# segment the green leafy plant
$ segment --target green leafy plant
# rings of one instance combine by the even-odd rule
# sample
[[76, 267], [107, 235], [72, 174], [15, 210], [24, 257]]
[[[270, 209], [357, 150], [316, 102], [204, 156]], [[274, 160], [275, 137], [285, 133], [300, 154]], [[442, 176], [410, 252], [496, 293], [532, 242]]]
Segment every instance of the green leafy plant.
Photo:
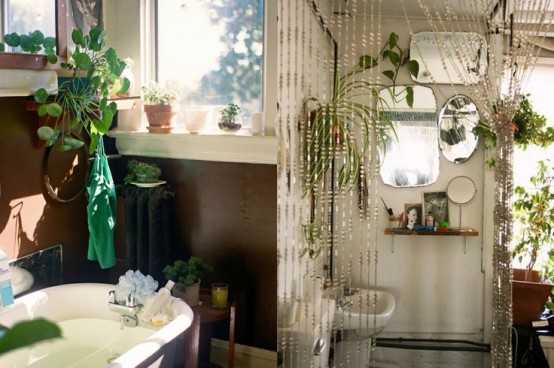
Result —
[[0, 325], [0, 355], [10, 351], [25, 347], [44, 341], [62, 337], [61, 329], [53, 322], [40, 318], [16, 323], [10, 328]]
[[56, 45], [56, 41], [55, 37], [45, 37], [43, 33], [39, 30], [36, 30], [27, 34], [19, 34], [15, 32], [4, 35], [4, 43], [0, 43], [0, 51], [4, 52], [6, 48], [6, 45], [13, 48], [20, 48], [22, 52], [34, 54], [42, 53], [46, 54], [49, 62], [53, 64], [57, 63], [58, 58], [55, 51]]
[[167, 280], [171, 280], [175, 282], [174, 288], [180, 291], [185, 291], [185, 288], [199, 281], [203, 277], [212, 272], [213, 268], [202, 259], [193, 255], [187, 261], [181, 260], [175, 261], [173, 265], [166, 265], [162, 271]]
[[516, 197], [514, 201], [514, 216], [516, 221], [519, 222], [520, 230], [515, 238], [516, 242], [513, 248], [512, 254], [514, 258], [521, 262], [525, 262], [525, 267], [528, 272], [536, 268], [537, 262], [542, 253], [548, 253], [549, 260], [539, 267], [541, 272], [548, 268], [552, 274], [552, 249], [554, 242], [554, 191], [552, 188], [552, 178], [550, 175], [553, 169], [550, 165], [550, 161], [539, 161], [537, 171], [529, 180], [532, 185], [532, 189], [527, 189], [522, 186], [517, 186], [514, 191]]
[[[308, 97], [304, 103], [306, 126], [304, 130], [303, 160], [305, 169], [304, 194], [313, 194], [321, 182], [325, 179], [335, 160], [339, 155], [343, 155], [338, 170], [338, 180], [336, 188], [340, 193], [349, 190], [359, 177], [361, 158], [367, 153], [374, 134], [378, 144], [383, 146], [390, 133], [394, 134], [394, 126], [384, 113], [388, 104], [378, 92], [382, 89], [387, 90], [395, 102], [401, 94], [411, 108], [413, 104], [413, 88], [409, 86], [404, 90], [397, 92], [394, 88], [399, 71], [407, 65], [411, 75], [417, 76], [419, 69], [418, 62], [409, 58], [409, 52], [398, 47], [398, 35], [393, 31], [380, 52], [380, 57], [390, 62], [392, 68], [383, 70], [382, 74], [391, 82], [392, 86], [368, 81], [360, 78], [364, 72], [379, 65], [379, 59], [368, 55], [362, 55], [353, 69], [339, 77], [339, 70], [335, 69], [335, 84], [330, 102], [316, 96]], [[375, 104], [360, 102], [360, 97], [372, 98]], [[361, 138], [357, 138], [357, 131], [361, 131]]]
[[127, 173], [124, 179], [124, 183], [129, 184], [133, 182], [154, 182], [158, 180], [161, 174], [161, 169], [155, 164], [151, 164], [134, 160], [130, 160], [127, 165]]
[[142, 86], [143, 100], [146, 105], [171, 105], [175, 103], [180, 96], [180, 92], [177, 86], [171, 85], [164, 87], [154, 81], [151, 81], [148, 86]]
[[220, 121], [231, 122], [229, 121], [234, 121], [237, 116], [241, 113], [241, 109], [238, 105], [233, 103], [229, 103], [229, 104], [219, 110], [220, 116]]
[[[525, 149], [530, 145], [542, 147], [546, 147], [554, 142], [554, 128], [546, 126], [547, 120], [545, 116], [540, 114], [534, 110], [533, 106], [529, 98], [529, 94], [521, 96], [521, 100], [512, 120], [514, 133], [514, 143], [520, 148]], [[480, 121], [473, 129], [473, 133], [483, 141], [485, 149], [495, 149], [497, 138], [495, 133], [486, 121]], [[495, 167], [495, 159], [491, 158], [486, 162], [489, 167]], [[494, 106], [495, 111], [498, 110]]]
[[[116, 51], [112, 48], [106, 49], [105, 33], [93, 27], [88, 35], [84, 35], [82, 29], [74, 29], [72, 33], [72, 39], [75, 45], [75, 50], [71, 55], [67, 63], [61, 63], [61, 68], [70, 72], [70, 77], [61, 83], [56, 91], [49, 92], [43, 88], [36, 91], [34, 95], [35, 101], [41, 104], [38, 110], [38, 115], [42, 117], [50, 117], [54, 122], [53, 127], [47, 125], [39, 128], [37, 132], [40, 139], [44, 140], [48, 146], [52, 146], [58, 139], [62, 138], [62, 143], [58, 147], [58, 151], [65, 151], [83, 146], [84, 141], [71, 135], [72, 131], [76, 130], [79, 135], [84, 132], [90, 137], [89, 153], [94, 153], [99, 137], [105, 134], [110, 128], [117, 109], [116, 103], [108, 99], [113, 96], [127, 91], [130, 84], [129, 79], [120, 77], [126, 66], [124, 61], [118, 58]], [[54, 97], [50, 98], [51, 92], [56, 92]]]
[[301, 251], [300, 256], [308, 255], [310, 259], [314, 259], [318, 257], [323, 249], [328, 239], [327, 237], [329, 234], [328, 228], [328, 224], [324, 222], [312, 222], [314, 223], [304, 224], [302, 226], [305, 244]]

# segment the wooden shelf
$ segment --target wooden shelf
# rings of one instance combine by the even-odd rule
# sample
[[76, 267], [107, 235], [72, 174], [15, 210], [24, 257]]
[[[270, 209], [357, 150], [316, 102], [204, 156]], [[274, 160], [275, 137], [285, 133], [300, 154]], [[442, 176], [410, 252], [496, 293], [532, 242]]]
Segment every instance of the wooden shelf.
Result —
[[441, 231], [419, 230], [412, 230], [400, 228], [388, 228], [383, 232], [387, 235], [416, 235], [439, 236], [460, 236], [464, 237], [471, 236], [478, 236], [479, 232], [474, 229], [450, 229]]

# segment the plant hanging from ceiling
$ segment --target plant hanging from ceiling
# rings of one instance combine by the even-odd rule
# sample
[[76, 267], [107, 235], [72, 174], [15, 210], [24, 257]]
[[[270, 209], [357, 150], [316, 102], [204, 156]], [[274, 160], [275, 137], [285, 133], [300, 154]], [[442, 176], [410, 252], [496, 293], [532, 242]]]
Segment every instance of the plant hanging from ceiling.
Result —
[[[394, 90], [398, 73], [403, 67], [407, 66], [411, 75], [417, 76], [419, 71], [418, 61], [409, 59], [409, 51], [401, 49], [398, 43], [398, 35], [393, 31], [380, 52], [380, 57], [391, 62], [392, 68], [381, 72], [392, 84], [375, 83], [361, 78], [361, 74], [379, 65], [379, 59], [368, 55], [362, 55], [352, 70], [340, 77], [336, 67], [334, 77], [335, 83], [332, 98], [328, 102], [316, 96], [308, 97], [304, 103], [306, 125], [303, 152], [303, 160], [305, 169], [304, 194], [311, 195], [319, 184], [326, 179], [334, 161], [339, 155], [344, 155], [338, 173], [337, 191], [344, 192], [350, 189], [358, 180], [362, 158], [368, 151], [374, 133], [377, 145], [382, 145], [394, 130], [394, 126], [384, 113], [385, 109], [377, 109], [377, 106], [386, 106], [386, 102], [379, 94], [380, 90], [385, 89], [394, 97], [405, 96], [407, 104], [412, 108], [413, 102], [413, 88], [408, 87], [400, 93]], [[373, 98], [373, 104], [361, 103], [361, 98]], [[357, 137], [358, 131], [361, 132], [361, 138]]]
[[[388, 104], [379, 92], [386, 90], [395, 102], [405, 99], [408, 106], [412, 108], [414, 101], [413, 87], [409, 86], [402, 90], [394, 89], [399, 72], [406, 67], [412, 76], [417, 77], [419, 70], [418, 61], [409, 59], [409, 50], [402, 49], [398, 44], [398, 35], [392, 32], [379, 54], [379, 58], [368, 55], [360, 56], [357, 64], [345, 74], [340, 77], [338, 67], [334, 71], [334, 87], [332, 97], [328, 102], [317, 96], [312, 96], [306, 99], [303, 106], [306, 124], [303, 133], [302, 159], [304, 168], [303, 195], [311, 198], [312, 208], [309, 223], [303, 225], [304, 244], [300, 252], [301, 255], [307, 255], [312, 259], [317, 257], [328, 242], [328, 237], [332, 235], [326, 222], [328, 203], [324, 203], [324, 209], [316, 217], [314, 207], [319, 200], [317, 192], [320, 186], [329, 184], [330, 176], [336, 168], [338, 172], [332, 193], [345, 193], [355, 186], [362, 192], [366, 192], [365, 178], [361, 177], [363, 157], [369, 152], [373, 138], [376, 145], [383, 147], [388, 138], [395, 133], [394, 125], [387, 116]], [[390, 84], [376, 83], [363, 78], [363, 73], [379, 65], [380, 59], [389, 61], [392, 67], [380, 72]]]

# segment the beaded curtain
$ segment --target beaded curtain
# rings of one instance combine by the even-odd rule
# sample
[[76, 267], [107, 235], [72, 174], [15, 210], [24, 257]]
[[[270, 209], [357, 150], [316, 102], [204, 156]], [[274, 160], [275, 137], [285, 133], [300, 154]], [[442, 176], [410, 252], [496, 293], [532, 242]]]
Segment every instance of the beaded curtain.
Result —
[[[522, 89], [537, 60], [539, 48], [535, 46], [545, 40], [552, 18], [549, 0], [523, 0], [501, 1], [495, 4], [480, 0], [417, 0], [436, 37], [443, 65], [455, 60], [460, 61], [462, 66], [451, 71], [451, 80], [462, 80], [480, 109], [481, 118], [497, 136], [496, 161], [494, 176], [495, 182], [493, 246], [492, 259], [493, 265], [491, 359], [492, 367], [512, 367], [511, 336], [512, 315], [511, 302], [511, 255], [510, 246], [512, 239], [513, 152], [514, 138], [511, 120], [521, 100]], [[475, 49], [454, 39], [448, 46], [439, 35], [444, 32], [471, 32], [487, 41], [488, 66], [485, 75], [477, 75], [466, 65], [474, 65]], [[404, 9], [406, 0], [401, 0]]]
[[[364, 54], [377, 55], [385, 41], [380, 29], [380, 1], [279, 0], [279, 89], [278, 93], [279, 107], [276, 129], [279, 145], [278, 164], [278, 352], [283, 367], [319, 367], [322, 360], [314, 359], [313, 336], [323, 336], [333, 330], [332, 322], [324, 316], [335, 311], [334, 300], [350, 284], [378, 286], [377, 271], [378, 250], [376, 229], [378, 208], [377, 182], [379, 169], [374, 141], [362, 156], [359, 169], [360, 179], [350, 183], [351, 190], [337, 191], [338, 167], [346, 163], [345, 144], [339, 145], [335, 152], [329, 152], [333, 158], [329, 164], [329, 170], [309, 195], [305, 192], [305, 179], [311, 161], [304, 161], [302, 147], [310, 144], [319, 145], [322, 141], [305, 133], [310, 123], [309, 108], [304, 104], [312, 95], [323, 101], [331, 99], [336, 79], [353, 68]], [[356, 77], [364, 83], [381, 84], [381, 65]], [[357, 344], [357, 354], [367, 358], [373, 348], [371, 340], [367, 339]], [[343, 359], [332, 362], [332, 366], [341, 367], [353, 366], [347, 353]], [[377, 304], [375, 295], [360, 299], [360, 303], [375, 308]], [[370, 94], [355, 97], [365, 104], [375, 106]], [[351, 140], [357, 140], [366, 128], [361, 126]], [[372, 329], [376, 321], [369, 321], [363, 328]], [[326, 345], [321, 356], [325, 357], [331, 347]]]

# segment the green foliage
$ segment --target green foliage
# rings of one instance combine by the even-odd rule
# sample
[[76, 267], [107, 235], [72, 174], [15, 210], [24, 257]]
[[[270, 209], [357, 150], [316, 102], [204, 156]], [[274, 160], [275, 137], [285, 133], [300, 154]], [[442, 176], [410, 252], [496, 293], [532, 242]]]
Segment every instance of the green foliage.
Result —
[[[304, 132], [303, 160], [305, 168], [304, 194], [311, 195], [325, 178], [337, 156], [344, 151], [344, 155], [338, 168], [338, 181], [335, 188], [340, 192], [347, 192], [358, 180], [361, 166], [361, 158], [366, 155], [374, 134], [378, 145], [383, 146], [390, 133], [394, 131], [394, 126], [384, 113], [386, 102], [379, 94], [380, 89], [386, 89], [394, 100], [399, 102], [401, 94], [409, 106], [413, 105], [413, 87], [409, 86], [404, 90], [397, 92], [394, 88], [398, 74], [403, 67], [407, 67], [412, 75], [417, 76], [419, 65], [416, 60], [410, 60], [408, 51], [398, 47], [398, 35], [393, 32], [380, 52], [381, 59], [389, 61], [392, 68], [383, 70], [382, 73], [393, 85], [374, 83], [358, 78], [363, 73], [379, 65], [379, 59], [368, 55], [362, 55], [354, 68], [339, 78], [339, 70], [335, 70], [335, 85], [331, 100], [327, 102], [316, 96], [308, 97], [304, 103], [304, 109], [307, 123]], [[360, 103], [360, 97], [365, 97], [374, 101], [376, 105]], [[357, 139], [355, 127], [362, 132], [361, 142]]]
[[152, 164], [136, 161], [138, 160], [130, 160], [127, 165], [127, 173], [124, 179], [124, 183], [127, 184], [138, 181], [141, 177], [145, 177], [149, 182], [158, 180], [161, 174], [161, 170], [156, 164]]
[[[554, 142], [554, 128], [546, 126], [547, 120], [545, 116], [534, 111], [532, 104], [527, 95], [521, 95], [521, 100], [512, 120], [514, 132], [514, 143], [519, 147], [525, 150], [530, 145], [542, 147], [547, 147]], [[473, 129], [473, 133], [483, 141], [485, 149], [491, 149], [495, 148], [497, 139], [496, 134], [490, 127], [488, 123], [484, 121], [480, 121]], [[490, 168], [495, 166], [495, 159], [493, 158], [486, 162]], [[497, 111], [496, 105], [493, 110]]]
[[[34, 54], [42, 53], [46, 54], [49, 62], [55, 64], [57, 61], [57, 56], [55, 51], [56, 43], [56, 39], [53, 37], [45, 37], [43, 33], [39, 30], [36, 30], [27, 34], [19, 34], [15, 32], [4, 35], [4, 41], [6, 45], [15, 48], [20, 48], [22, 52]], [[0, 51], [5, 51], [5, 45], [1, 43]]]
[[90, 136], [89, 152], [94, 153], [99, 137], [108, 131], [117, 110], [116, 103], [108, 99], [113, 96], [126, 93], [130, 84], [129, 79], [120, 77], [126, 66], [124, 61], [118, 58], [116, 51], [112, 48], [106, 49], [105, 34], [100, 29], [92, 28], [88, 35], [84, 35], [82, 29], [74, 29], [72, 33], [72, 39], [76, 46], [74, 51], [67, 63], [61, 63], [61, 68], [71, 72], [71, 77], [60, 84], [52, 101], [48, 99], [51, 93], [42, 88], [36, 91], [34, 95], [35, 101], [41, 104], [38, 110], [38, 115], [52, 117], [55, 121], [54, 128], [46, 127], [39, 128], [38, 133], [39, 138], [45, 140], [48, 146], [53, 145], [58, 139], [62, 138], [62, 143], [58, 148], [59, 152], [81, 147], [85, 142], [68, 136], [72, 130], [76, 130], [79, 134], [83, 132]]
[[166, 265], [162, 271], [167, 280], [171, 280], [175, 282], [174, 288], [181, 291], [185, 291], [185, 287], [193, 284], [199, 281], [203, 277], [212, 272], [213, 268], [202, 259], [193, 255], [187, 261], [179, 260], [175, 261], [173, 265]]
[[42, 319], [33, 320], [18, 322], [10, 328], [0, 325], [0, 354], [3, 354], [7, 352], [32, 345], [39, 342], [62, 337], [61, 330], [55, 323]]
[[172, 85], [165, 87], [163, 87], [156, 82], [155, 81], [151, 81], [148, 86], [142, 86], [143, 96], [143, 100], [146, 105], [171, 105], [175, 103], [180, 96], [180, 92], [177, 86]]
[[225, 44], [225, 51], [219, 58], [217, 68], [201, 78], [200, 96], [222, 96], [228, 100], [237, 101], [250, 101], [261, 100], [262, 82], [262, 55], [260, 51], [263, 45], [263, 27], [256, 27], [257, 23], [263, 25], [263, 2], [256, 0], [223, 0], [206, 2], [211, 10], [212, 22], [218, 26], [225, 27], [225, 37], [221, 37], [221, 42]]
[[[553, 168], [549, 166], [549, 161], [539, 161], [537, 171], [530, 179], [533, 188], [528, 190], [521, 186], [515, 187], [514, 216], [521, 226], [520, 231], [516, 236], [516, 243], [512, 252], [513, 257], [526, 263], [526, 270], [532, 270], [535, 266], [540, 255], [547, 250], [552, 259], [552, 248], [554, 241], [554, 234], [553, 230], [554, 222], [554, 192], [551, 187], [552, 181], [551, 173]], [[551, 262], [543, 266], [549, 267], [552, 274], [552, 266], [554, 263]]]
[[229, 103], [229, 104], [219, 110], [220, 116], [220, 121], [234, 121], [236, 117], [240, 114], [241, 110], [241, 109], [238, 105], [233, 103]]
[[328, 239], [328, 224], [324, 222], [315, 222], [307, 224], [303, 224], [302, 227], [305, 243], [305, 245], [302, 249], [300, 255], [301, 257], [307, 254], [310, 259], [314, 259], [318, 257], [323, 249]]

